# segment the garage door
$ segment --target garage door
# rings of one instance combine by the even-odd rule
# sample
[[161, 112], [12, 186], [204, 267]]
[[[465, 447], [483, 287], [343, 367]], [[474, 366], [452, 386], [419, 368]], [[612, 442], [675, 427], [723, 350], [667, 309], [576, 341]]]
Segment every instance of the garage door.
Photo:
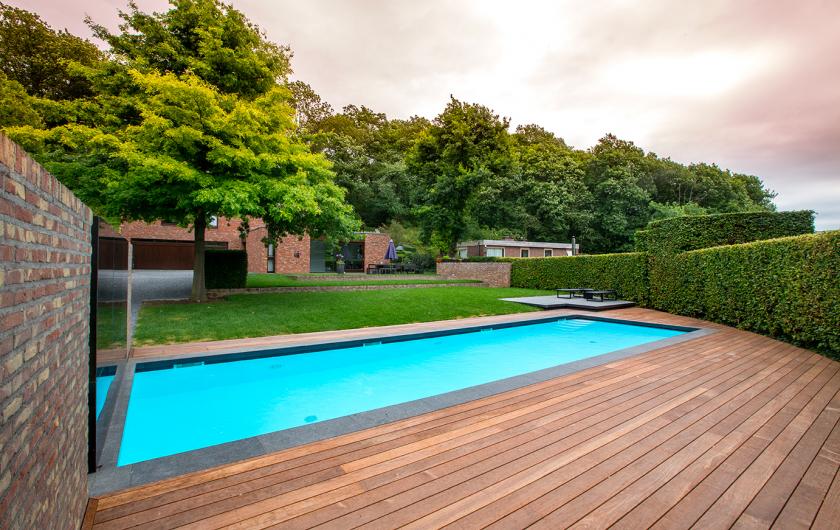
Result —
[[[191, 270], [193, 266], [194, 243], [190, 242], [178, 241], [133, 240], [134, 250], [133, 248], [134, 269], [175, 270]], [[221, 242], [206, 242], [207, 248], [227, 248], [227, 243]]]

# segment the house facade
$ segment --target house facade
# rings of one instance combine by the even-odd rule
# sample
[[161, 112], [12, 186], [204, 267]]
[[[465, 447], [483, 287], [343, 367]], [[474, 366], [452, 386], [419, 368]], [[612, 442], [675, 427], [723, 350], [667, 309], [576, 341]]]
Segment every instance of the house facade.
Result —
[[520, 257], [524, 258], [543, 257], [555, 257], [576, 255], [580, 253], [580, 245], [576, 243], [574, 253], [571, 243], [543, 242], [521, 241], [510, 238], [499, 240], [478, 240], [461, 242], [457, 244], [458, 258], [479, 257]]
[[[294, 274], [329, 271], [334, 260], [324, 241], [311, 238], [307, 235], [288, 235], [279, 240], [276, 245], [263, 243], [268, 233], [265, 224], [259, 219], [251, 219], [247, 235], [242, 233], [240, 220], [221, 217], [212, 219], [205, 232], [206, 248], [213, 249], [245, 250], [248, 255], [248, 272]], [[103, 223], [100, 228], [100, 235], [109, 242], [102, 245], [102, 255], [107, 256], [113, 250], [108, 247], [114, 246], [113, 253], [119, 255], [118, 246], [131, 243], [133, 247], [133, 269], [188, 270], [193, 269], [194, 235], [192, 231], [172, 223], [158, 221], [153, 223], [137, 222], [122, 223], [118, 234]], [[353, 241], [346, 243], [340, 252], [346, 256], [348, 272], [364, 271], [369, 264], [385, 262], [384, 258], [390, 239], [387, 234], [375, 232], [359, 232]]]

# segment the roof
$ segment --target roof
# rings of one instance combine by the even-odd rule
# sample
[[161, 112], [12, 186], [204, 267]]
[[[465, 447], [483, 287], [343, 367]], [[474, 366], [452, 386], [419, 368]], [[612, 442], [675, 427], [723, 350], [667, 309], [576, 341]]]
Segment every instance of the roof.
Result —
[[[566, 249], [571, 249], [572, 247], [571, 243], [545, 242], [522, 241], [516, 240], [477, 240], [473, 241], [458, 242], [457, 247], [475, 246], [490, 246], [513, 247], [557, 248]], [[575, 244], [579, 249], [580, 245]]]

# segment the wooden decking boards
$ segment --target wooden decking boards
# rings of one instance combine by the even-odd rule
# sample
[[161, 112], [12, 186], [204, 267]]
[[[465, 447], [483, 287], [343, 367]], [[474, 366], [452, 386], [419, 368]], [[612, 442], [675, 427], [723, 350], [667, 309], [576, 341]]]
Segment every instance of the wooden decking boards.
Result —
[[392, 528], [524, 528], [604, 528], [765, 528], [840, 528], [840, 364], [808, 351], [747, 332], [642, 309], [610, 310], [605, 316], [680, 325], [715, 327], [717, 333], [512, 391], [373, 428], [97, 498], [92, 504], [94, 529], [187, 527], [192, 528]]

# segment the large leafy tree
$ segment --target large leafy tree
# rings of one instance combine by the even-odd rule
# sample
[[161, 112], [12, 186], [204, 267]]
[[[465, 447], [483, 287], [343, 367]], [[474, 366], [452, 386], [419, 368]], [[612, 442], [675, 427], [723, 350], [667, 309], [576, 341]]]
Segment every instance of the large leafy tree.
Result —
[[102, 53], [90, 42], [70, 34], [66, 30], [56, 31], [40, 19], [37, 14], [0, 3], [0, 72], [7, 78], [18, 83], [29, 95], [59, 100], [76, 98], [90, 95], [91, 88], [87, 79], [73, 70], [72, 63], [91, 65], [102, 59]]
[[132, 3], [119, 34], [107, 34], [102, 27], [93, 28], [111, 45], [112, 61], [85, 70], [96, 95], [64, 105], [72, 119], [45, 130], [26, 126], [10, 129], [10, 134], [30, 150], [84, 200], [106, 215], [125, 220], [171, 220], [194, 229], [195, 259], [192, 299], [204, 301], [204, 233], [211, 216], [263, 217], [272, 239], [287, 233], [345, 235], [356, 227], [351, 207], [345, 203], [343, 190], [335, 184], [329, 162], [321, 155], [312, 154], [296, 133], [290, 92], [281, 86], [288, 71], [288, 51], [264, 41], [260, 32], [235, 10], [213, 0], [180, 0], [167, 13], [144, 14]]
[[507, 119], [502, 119], [485, 106], [461, 102], [453, 97], [443, 112], [433, 121], [432, 126], [421, 135], [408, 155], [409, 169], [418, 179], [420, 189], [424, 190], [426, 201], [417, 209], [425, 238], [438, 242], [444, 249], [453, 250], [467, 230], [472, 208], [475, 204], [476, 191], [490, 180], [504, 178], [511, 173], [512, 164], [510, 138], [507, 131], [509, 123]]
[[[298, 117], [304, 108], [307, 138], [313, 149], [323, 153], [333, 162], [337, 182], [347, 190], [347, 198], [368, 228], [378, 227], [389, 223], [393, 220], [410, 220], [417, 195], [414, 182], [406, 167], [405, 155], [422, 132], [430, 126], [428, 120], [416, 117], [406, 120], [388, 120], [385, 114], [375, 112], [364, 106], [347, 105], [339, 114], [313, 113], [312, 108], [318, 109], [320, 105], [306, 105], [298, 108]], [[315, 102], [321, 100], [310, 97], [306, 101]]]

